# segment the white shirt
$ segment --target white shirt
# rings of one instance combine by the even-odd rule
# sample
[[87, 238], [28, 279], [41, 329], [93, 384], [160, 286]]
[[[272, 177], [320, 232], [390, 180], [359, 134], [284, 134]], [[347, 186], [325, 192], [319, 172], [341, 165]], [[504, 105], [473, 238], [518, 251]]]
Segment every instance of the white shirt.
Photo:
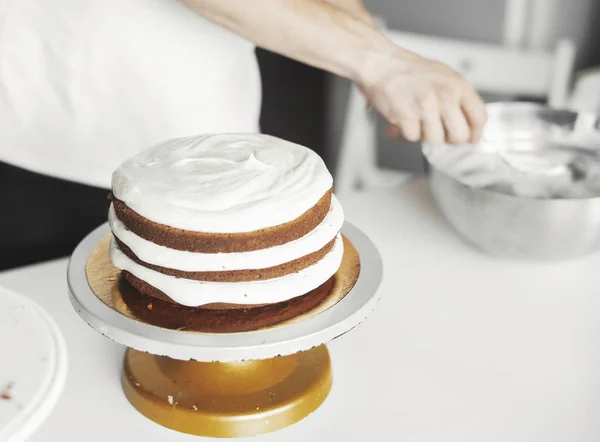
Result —
[[261, 99], [260, 76], [253, 45], [237, 36], [205, 20], [175, 0], [0, 0], [0, 160], [41, 173], [96, 186], [109, 187], [112, 172], [121, 162], [141, 149], [170, 138], [213, 132], [258, 132]]

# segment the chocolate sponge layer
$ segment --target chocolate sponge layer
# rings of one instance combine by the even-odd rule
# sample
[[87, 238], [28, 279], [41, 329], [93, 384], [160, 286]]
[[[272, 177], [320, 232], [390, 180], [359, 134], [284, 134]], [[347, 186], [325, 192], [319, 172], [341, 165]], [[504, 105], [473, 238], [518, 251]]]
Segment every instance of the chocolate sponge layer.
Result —
[[329, 294], [335, 280], [335, 276], [320, 286], [304, 295], [282, 302], [272, 304], [256, 305], [214, 304], [195, 308], [180, 305], [159, 298], [170, 299], [158, 290], [127, 272], [123, 272], [119, 284], [123, 299], [133, 314], [145, 322], [161, 327], [179, 330], [216, 333], [229, 333], [251, 331], [273, 326], [291, 319], [313, 309], [323, 302]]

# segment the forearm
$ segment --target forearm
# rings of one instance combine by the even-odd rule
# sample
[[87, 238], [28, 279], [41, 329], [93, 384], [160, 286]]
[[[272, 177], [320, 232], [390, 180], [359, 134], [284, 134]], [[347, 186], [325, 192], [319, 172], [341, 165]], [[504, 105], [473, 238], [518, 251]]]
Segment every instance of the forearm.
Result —
[[263, 48], [359, 82], [364, 82], [369, 75], [369, 66], [372, 60], [398, 50], [390, 41], [370, 25], [335, 6], [320, 0], [181, 0], [188, 6], [206, 18], [242, 36]]
[[356, 0], [310, 0], [180, 0], [203, 16], [266, 49], [350, 79], [359, 84], [373, 107], [379, 111], [391, 124], [397, 126], [405, 139], [412, 141], [425, 139], [434, 144], [446, 140], [452, 143], [476, 142], [479, 138], [486, 116], [484, 103], [466, 79], [449, 67], [396, 46], [376, 29], [363, 5]]
[[372, 27], [376, 27], [376, 22], [374, 18], [365, 6], [363, 0], [320, 0], [331, 5], [351, 15], [355, 18]]

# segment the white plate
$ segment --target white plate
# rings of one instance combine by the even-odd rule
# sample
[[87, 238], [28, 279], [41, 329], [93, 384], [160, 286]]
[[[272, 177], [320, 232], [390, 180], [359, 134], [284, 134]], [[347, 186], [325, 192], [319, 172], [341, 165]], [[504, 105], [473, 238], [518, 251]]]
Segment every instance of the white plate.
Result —
[[341, 231], [353, 244], [360, 256], [361, 268], [359, 277], [353, 289], [338, 303], [325, 311], [305, 320], [272, 329], [232, 334], [218, 334], [187, 332], [165, 329], [131, 319], [114, 310], [98, 299], [89, 286], [86, 276], [85, 267], [89, 255], [100, 240], [109, 233], [109, 226], [105, 224], [89, 234], [76, 248], [70, 260], [68, 271], [68, 282], [72, 304], [79, 315], [93, 328], [105, 336], [121, 344], [138, 350], [183, 360], [212, 361], [229, 361], [263, 359], [296, 353], [325, 343], [349, 331], [365, 319], [374, 309], [381, 295], [377, 291], [382, 278], [382, 262], [376, 247], [361, 231], [349, 223], [345, 223]]
[[46, 312], [29, 298], [0, 287], [0, 442], [13, 442], [24, 441], [43, 423], [54, 407], [64, 386], [67, 370], [67, 352], [65, 342], [56, 324]]

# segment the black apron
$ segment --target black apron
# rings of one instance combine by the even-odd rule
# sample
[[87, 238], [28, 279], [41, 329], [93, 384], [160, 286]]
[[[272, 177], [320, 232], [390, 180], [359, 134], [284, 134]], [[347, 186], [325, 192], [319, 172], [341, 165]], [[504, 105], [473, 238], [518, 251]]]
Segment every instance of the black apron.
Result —
[[69, 256], [79, 241], [93, 229], [106, 221], [109, 204], [107, 198], [108, 190], [84, 185], [38, 174], [0, 162], [0, 271], [15, 267], [61, 257]]

